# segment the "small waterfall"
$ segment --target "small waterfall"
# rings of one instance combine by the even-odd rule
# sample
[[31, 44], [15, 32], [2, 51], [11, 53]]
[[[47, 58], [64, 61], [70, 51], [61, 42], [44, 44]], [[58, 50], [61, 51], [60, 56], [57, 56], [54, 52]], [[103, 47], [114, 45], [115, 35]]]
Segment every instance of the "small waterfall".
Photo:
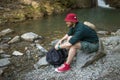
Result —
[[98, 6], [105, 8], [112, 8], [110, 6], [105, 4], [104, 0], [98, 0]]

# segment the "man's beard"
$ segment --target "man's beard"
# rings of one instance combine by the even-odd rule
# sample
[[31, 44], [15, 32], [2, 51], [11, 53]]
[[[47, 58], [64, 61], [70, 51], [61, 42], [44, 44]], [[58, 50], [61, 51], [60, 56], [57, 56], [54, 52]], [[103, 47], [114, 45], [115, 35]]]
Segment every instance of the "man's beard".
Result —
[[71, 25], [67, 25], [67, 27], [72, 27], [73, 25], [72, 23]]

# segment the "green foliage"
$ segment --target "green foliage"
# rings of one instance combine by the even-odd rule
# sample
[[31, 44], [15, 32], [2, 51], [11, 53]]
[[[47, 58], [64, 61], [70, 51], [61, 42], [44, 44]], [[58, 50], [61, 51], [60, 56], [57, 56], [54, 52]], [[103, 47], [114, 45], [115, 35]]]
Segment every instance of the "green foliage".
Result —
[[69, 7], [73, 6], [75, 4], [76, 0], [43, 0], [46, 1], [50, 1], [50, 3], [54, 3], [58, 2], [64, 6]]

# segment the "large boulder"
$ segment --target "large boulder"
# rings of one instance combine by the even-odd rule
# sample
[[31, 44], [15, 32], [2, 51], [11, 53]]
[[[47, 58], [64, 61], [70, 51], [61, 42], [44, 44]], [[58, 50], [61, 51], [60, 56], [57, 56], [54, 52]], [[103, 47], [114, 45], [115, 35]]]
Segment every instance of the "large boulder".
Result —
[[38, 35], [32, 32], [26, 32], [28, 33], [23, 33], [25, 34], [21, 35], [21, 38], [27, 41], [33, 41], [40, 36], [38, 36]]

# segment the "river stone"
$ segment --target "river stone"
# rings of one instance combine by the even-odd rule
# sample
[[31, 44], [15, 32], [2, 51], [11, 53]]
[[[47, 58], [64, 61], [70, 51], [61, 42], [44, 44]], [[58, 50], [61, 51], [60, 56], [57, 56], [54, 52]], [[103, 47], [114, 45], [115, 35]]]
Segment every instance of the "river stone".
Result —
[[2, 71], [4, 70], [0, 69], [0, 75], [4, 72]]
[[29, 33], [23, 33], [25, 34], [21, 35], [21, 39], [22, 38], [27, 41], [35, 41], [33, 40], [37, 38], [40, 37], [36, 34], [32, 32], [27, 32]]
[[24, 54], [18, 51], [14, 51], [12, 54], [16, 56], [20, 56]]
[[45, 53], [49, 52], [39, 44], [36, 44], [36, 46], [41, 52]]
[[104, 35], [110, 35], [110, 32], [106, 31], [97, 31], [97, 34]]
[[0, 50], [0, 54], [6, 53], [5, 52], [5, 50], [4, 52], [1, 48]]
[[0, 59], [0, 67], [2, 67], [6, 66], [10, 64], [9, 58], [3, 58], [5, 59]]
[[4, 58], [10, 58], [11, 56], [12, 55], [2, 54], [1, 53], [1, 57]]
[[7, 36], [6, 36], [2, 38], [1, 43], [8, 43], [6, 42], [10, 41], [11, 37]]
[[13, 32], [13, 30], [8, 28], [9, 29], [5, 29], [0, 32], [0, 37]]
[[20, 41], [20, 36], [16, 36], [8, 42], [8, 44], [13, 43]]
[[8, 49], [10, 46], [7, 44], [0, 44], [0, 49]]
[[120, 36], [120, 29], [118, 29], [115, 34], [119, 36]]
[[61, 39], [58, 39], [53, 41], [49, 44], [52, 46], [56, 46], [54, 45]]
[[46, 61], [46, 57], [47, 56], [43, 57], [40, 59], [39, 60], [35, 65], [34, 63], [34, 68], [37, 69], [42, 66], [44, 66], [48, 65], [48, 62]]

